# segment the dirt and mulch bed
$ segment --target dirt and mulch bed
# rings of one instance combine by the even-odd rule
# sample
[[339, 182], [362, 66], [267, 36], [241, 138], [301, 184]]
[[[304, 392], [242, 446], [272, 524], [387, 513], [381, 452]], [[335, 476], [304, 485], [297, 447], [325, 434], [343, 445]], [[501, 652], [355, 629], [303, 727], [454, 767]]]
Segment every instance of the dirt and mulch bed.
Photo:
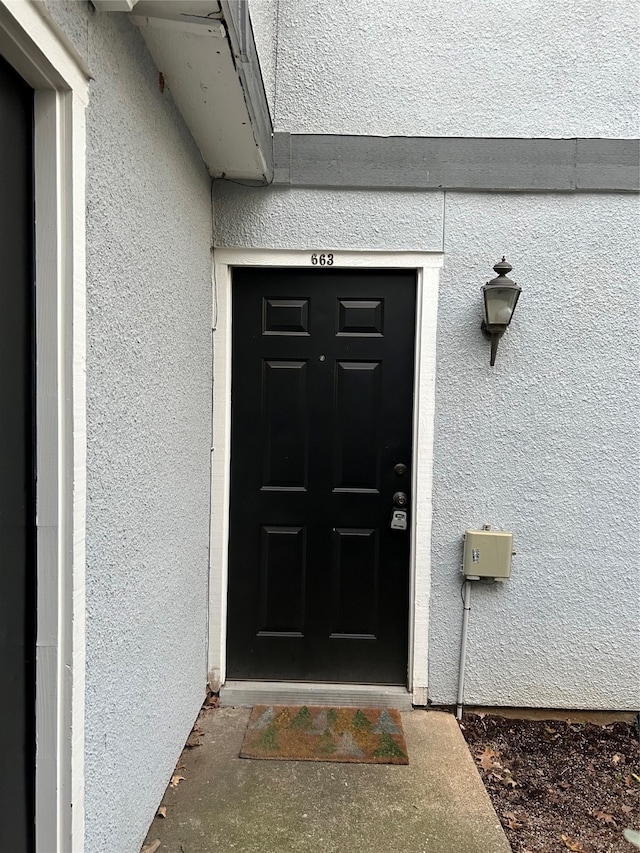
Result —
[[460, 726], [476, 762], [495, 809], [504, 827], [514, 853], [638, 853], [637, 849], [623, 838], [624, 828], [640, 829], [640, 751], [637, 728], [631, 722], [616, 722], [606, 725], [575, 722], [511, 719], [490, 715], [466, 715]]

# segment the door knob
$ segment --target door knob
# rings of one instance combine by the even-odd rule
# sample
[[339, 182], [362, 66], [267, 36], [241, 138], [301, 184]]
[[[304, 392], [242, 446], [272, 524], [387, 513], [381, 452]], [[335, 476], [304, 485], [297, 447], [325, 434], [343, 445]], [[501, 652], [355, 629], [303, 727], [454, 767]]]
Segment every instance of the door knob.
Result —
[[393, 503], [396, 507], [401, 508], [406, 508], [408, 504], [408, 498], [405, 492], [397, 491], [393, 496]]

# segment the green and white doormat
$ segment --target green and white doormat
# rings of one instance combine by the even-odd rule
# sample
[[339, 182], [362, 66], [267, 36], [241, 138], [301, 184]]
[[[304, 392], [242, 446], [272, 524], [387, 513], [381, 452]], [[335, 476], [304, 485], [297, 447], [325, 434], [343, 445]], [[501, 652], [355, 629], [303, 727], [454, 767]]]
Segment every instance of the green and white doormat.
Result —
[[390, 709], [300, 706], [254, 706], [240, 754], [241, 758], [386, 764], [408, 764], [408, 755], [399, 711]]

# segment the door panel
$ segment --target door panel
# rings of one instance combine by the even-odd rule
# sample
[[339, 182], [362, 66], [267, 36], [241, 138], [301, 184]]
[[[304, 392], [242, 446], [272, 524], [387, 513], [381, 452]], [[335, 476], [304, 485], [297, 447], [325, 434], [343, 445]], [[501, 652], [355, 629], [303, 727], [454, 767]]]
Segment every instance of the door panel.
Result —
[[[229, 678], [406, 684], [410, 533], [390, 530], [393, 494], [400, 489], [410, 496], [416, 276], [412, 271], [363, 271], [291, 269], [234, 269], [233, 277], [232, 438], [227, 671]], [[398, 462], [408, 466], [401, 477], [393, 471]]]
[[0, 665], [2, 673], [0, 712], [0, 851], [24, 851], [32, 849], [34, 811], [35, 685], [35, 530], [34, 484], [33, 293], [32, 250], [33, 216], [32, 166], [33, 160], [33, 92], [0, 56], [0, 569], [2, 573], [2, 593], [0, 597]]
[[335, 468], [334, 491], [353, 492], [379, 492], [380, 462], [379, 424], [382, 416], [382, 366], [380, 362], [357, 362], [337, 361], [335, 376], [335, 406], [333, 455]]
[[307, 362], [301, 361], [265, 360], [263, 364], [262, 408], [263, 473], [262, 489], [305, 489], [307, 480], [308, 430], [306, 419], [308, 409]]
[[303, 636], [304, 630], [306, 555], [305, 530], [301, 527], [285, 527], [263, 526], [261, 533], [260, 553], [261, 558], [260, 599], [260, 618], [258, 635], [265, 636], [270, 635], [275, 636], [284, 634]]
[[337, 528], [333, 533], [334, 548], [332, 565], [333, 579], [332, 626], [331, 637], [358, 637], [375, 639], [377, 635], [378, 599], [379, 542], [378, 531], [371, 529], [353, 529]]

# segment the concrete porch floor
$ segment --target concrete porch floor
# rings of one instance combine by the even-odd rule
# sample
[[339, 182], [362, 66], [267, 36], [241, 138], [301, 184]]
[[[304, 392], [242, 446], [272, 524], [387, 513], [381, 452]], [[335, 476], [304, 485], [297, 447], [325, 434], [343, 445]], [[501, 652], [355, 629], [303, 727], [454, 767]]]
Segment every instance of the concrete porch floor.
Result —
[[210, 709], [201, 716], [202, 746], [184, 751], [175, 773], [186, 778], [165, 792], [166, 818], [155, 817], [144, 845], [160, 840], [159, 853], [209, 853], [213, 851], [233, 851], [239, 853], [277, 853], [283, 851], [315, 853], [510, 853], [511, 849], [454, 717], [446, 713], [417, 710], [402, 713], [410, 763], [406, 766], [251, 760], [237, 758], [251, 710], [243, 708]]

